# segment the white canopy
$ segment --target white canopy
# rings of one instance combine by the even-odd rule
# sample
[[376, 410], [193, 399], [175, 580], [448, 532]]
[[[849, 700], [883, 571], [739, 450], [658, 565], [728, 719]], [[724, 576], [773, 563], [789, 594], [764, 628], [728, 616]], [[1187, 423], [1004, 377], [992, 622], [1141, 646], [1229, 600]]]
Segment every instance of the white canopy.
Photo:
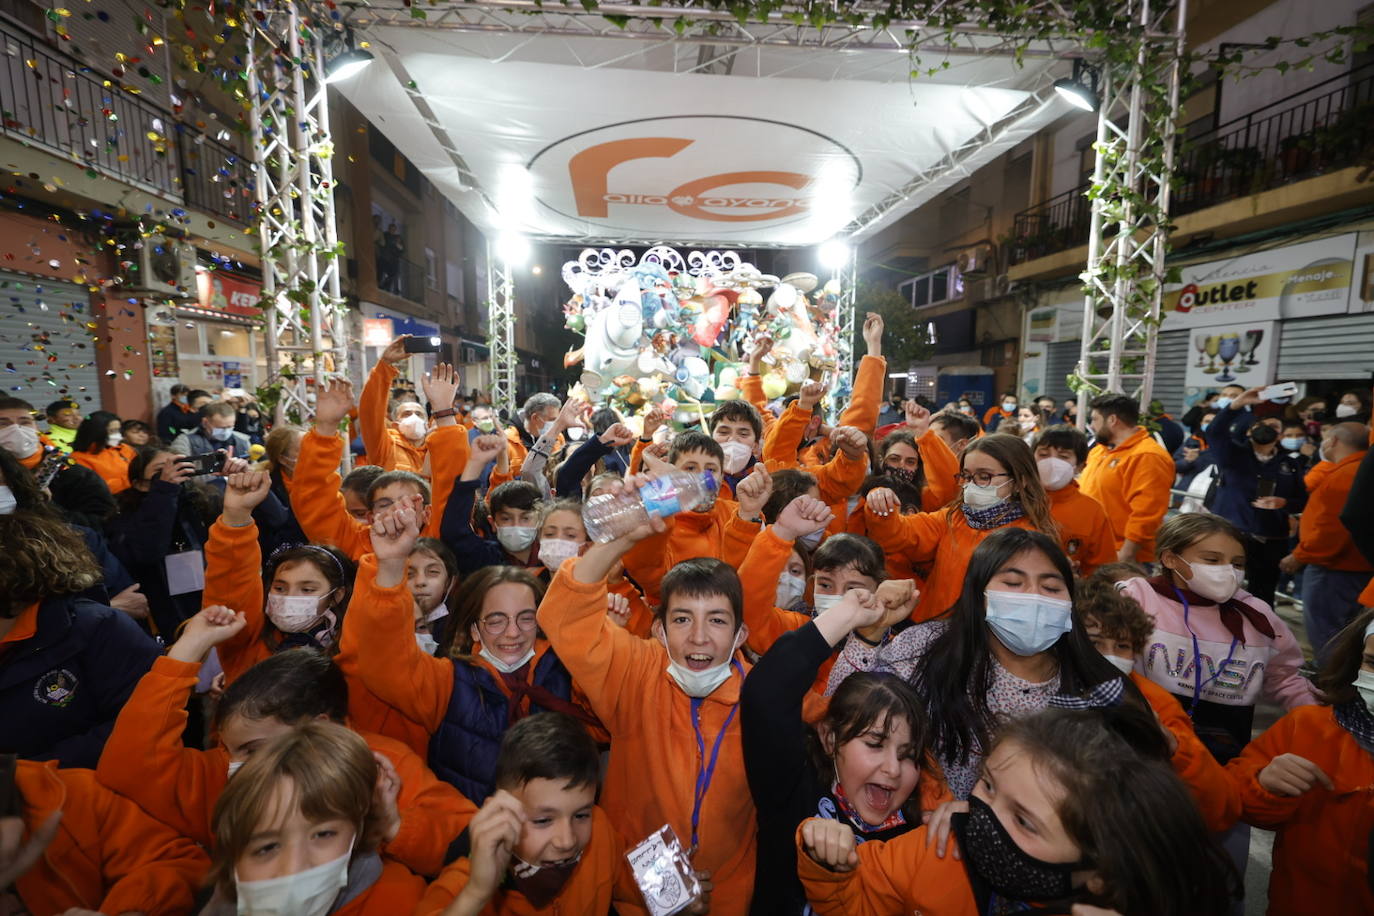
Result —
[[[379, 59], [337, 88], [472, 221], [489, 234], [510, 231], [541, 239], [778, 247], [817, 244], [833, 237], [862, 235], [897, 219], [1016, 144], [1065, 111], [1049, 86], [1061, 69], [1052, 55], [1031, 58], [1020, 68], [1008, 57], [966, 53], [949, 55], [950, 66], [934, 76], [910, 77], [911, 60], [899, 50], [832, 46], [753, 45], [743, 49], [673, 42], [670, 27], [659, 42], [561, 34], [509, 31], [406, 27], [379, 19], [356, 31]], [[925, 51], [921, 66], [937, 63], [946, 55]]]

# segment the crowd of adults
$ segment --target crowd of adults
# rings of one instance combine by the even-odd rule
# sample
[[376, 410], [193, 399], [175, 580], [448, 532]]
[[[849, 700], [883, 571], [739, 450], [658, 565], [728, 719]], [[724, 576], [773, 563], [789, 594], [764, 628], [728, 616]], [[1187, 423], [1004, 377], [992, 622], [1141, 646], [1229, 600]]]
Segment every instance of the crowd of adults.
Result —
[[[656, 406], [626, 417], [605, 406], [539, 392], [507, 419], [443, 365], [409, 385], [404, 338], [390, 344], [358, 393], [342, 378], [319, 387], [306, 425], [274, 424], [247, 392], [174, 389], [151, 425], [63, 400], [44, 406], [0, 396], [0, 914], [662, 914], [831, 914], [1216, 916], [1239, 912], [1251, 826], [1275, 831], [1268, 913], [1374, 912], [1374, 465], [1367, 391], [1288, 402], [1235, 386], [1211, 393], [1180, 418], [1112, 392], [1077, 403], [1003, 395], [988, 409], [884, 399], [883, 321], [870, 314], [851, 399], [827, 418], [821, 381], [769, 402], [759, 374], [771, 341], [756, 341], [739, 392], [684, 427]], [[1278, 595], [1300, 599], [1305, 643], [1273, 609]], [[1285, 713], [1256, 735], [1261, 703]]]

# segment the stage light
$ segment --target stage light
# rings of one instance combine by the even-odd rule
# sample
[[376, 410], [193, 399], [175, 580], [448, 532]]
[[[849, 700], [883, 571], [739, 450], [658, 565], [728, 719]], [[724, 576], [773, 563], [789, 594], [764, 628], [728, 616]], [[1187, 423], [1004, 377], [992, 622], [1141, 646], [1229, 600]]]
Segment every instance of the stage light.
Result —
[[1080, 59], [1074, 59], [1072, 77], [1057, 79], [1053, 85], [1058, 95], [1076, 108], [1086, 112], [1096, 111], [1099, 103], [1098, 84], [1098, 69]]
[[495, 248], [497, 255], [508, 267], [517, 267], [522, 265], [528, 260], [530, 253], [530, 245], [527, 239], [518, 233], [510, 232], [503, 232], [498, 236]]
[[325, 66], [325, 84], [335, 83], [349, 78], [359, 73], [374, 60], [374, 55], [369, 51], [362, 49], [352, 48], [336, 56], [328, 61]]
[[851, 257], [852, 251], [851, 247], [843, 241], [837, 240], [831, 240], [821, 245], [818, 252], [819, 259], [822, 266], [832, 271], [839, 271], [848, 265]]

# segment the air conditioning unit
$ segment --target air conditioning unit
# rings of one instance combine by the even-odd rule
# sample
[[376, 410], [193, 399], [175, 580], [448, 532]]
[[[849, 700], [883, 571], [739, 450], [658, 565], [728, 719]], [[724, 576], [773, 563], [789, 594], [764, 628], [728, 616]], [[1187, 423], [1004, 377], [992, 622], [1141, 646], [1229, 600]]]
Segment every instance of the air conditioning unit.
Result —
[[151, 298], [182, 300], [193, 300], [197, 298], [196, 267], [196, 249], [192, 243], [157, 233], [143, 237], [136, 236], [125, 245], [137, 247], [137, 274], [131, 277], [124, 287], [126, 291]]
[[958, 255], [956, 265], [960, 273], [966, 277], [974, 277], [981, 276], [987, 273], [991, 267], [992, 251], [991, 247], [986, 245], [978, 245], [965, 250]]

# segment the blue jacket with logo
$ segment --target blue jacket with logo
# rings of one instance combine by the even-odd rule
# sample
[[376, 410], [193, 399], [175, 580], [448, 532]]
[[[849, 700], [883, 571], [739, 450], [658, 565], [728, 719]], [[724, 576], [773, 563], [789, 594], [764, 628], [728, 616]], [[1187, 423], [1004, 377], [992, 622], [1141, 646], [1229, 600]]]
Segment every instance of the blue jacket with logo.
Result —
[[36, 632], [28, 639], [0, 645], [0, 753], [17, 753], [20, 757], [38, 760], [57, 759], [62, 767], [95, 767], [119, 711], [160, 652], [158, 644], [124, 613], [82, 598], [50, 598], [39, 606]]
[[[1262, 538], [1285, 539], [1289, 537], [1289, 516], [1302, 511], [1307, 495], [1303, 479], [1305, 469], [1304, 462], [1278, 447], [1269, 461], [1260, 461], [1245, 434], [1255, 421], [1254, 415], [1227, 407], [1218, 412], [1206, 434], [1210, 452], [1222, 476], [1210, 510], [1232, 522], [1243, 531]], [[1258, 509], [1251, 504], [1257, 498], [1261, 479], [1271, 484], [1273, 496], [1285, 498], [1287, 504], [1281, 509]]]

